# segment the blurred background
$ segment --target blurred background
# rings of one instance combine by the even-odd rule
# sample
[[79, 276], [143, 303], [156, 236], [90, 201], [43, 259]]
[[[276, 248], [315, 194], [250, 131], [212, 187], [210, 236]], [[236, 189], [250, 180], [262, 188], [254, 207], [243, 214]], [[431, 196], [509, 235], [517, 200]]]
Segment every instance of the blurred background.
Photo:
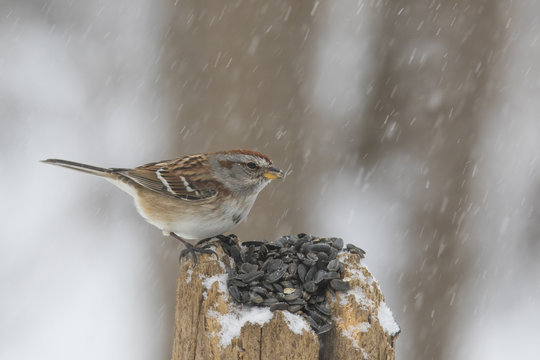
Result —
[[540, 187], [540, 3], [536, 1], [443, 0], [245, 1], [55, 0], [4, 0], [0, 1], [0, 163], [3, 169], [0, 191], [0, 281], [0, 359], [169, 359], [172, 348], [175, 290], [180, 246], [140, 219], [128, 196], [101, 179], [41, 164], [38, 160], [55, 157], [109, 167], [129, 167], [181, 155], [242, 147], [262, 151], [290, 175], [282, 182], [274, 182], [263, 191], [245, 223], [233, 230], [244, 241], [301, 232], [342, 238], [367, 250], [366, 263], [377, 279], [402, 331], [398, 343], [398, 359], [536, 359], [540, 301]]

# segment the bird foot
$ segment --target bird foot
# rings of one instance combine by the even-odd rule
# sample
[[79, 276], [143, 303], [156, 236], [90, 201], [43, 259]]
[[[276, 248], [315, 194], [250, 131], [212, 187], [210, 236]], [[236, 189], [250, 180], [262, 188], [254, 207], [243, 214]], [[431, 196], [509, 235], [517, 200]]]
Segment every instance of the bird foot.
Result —
[[195, 265], [197, 264], [197, 253], [208, 254], [214, 254], [216, 257], [216, 259], [219, 259], [217, 253], [213, 250], [209, 248], [211, 244], [200, 246], [212, 238], [202, 240], [193, 245], [179, 236], [172, 232], [170, 232], [170, 235], [184, 244], [185, 249], [181, 251], [179, 258], [179, 262], [181, 262], [182, 258], [187, 255], [191, 255], [194, 261]]
[[185, 243], [186, 249], [182, 250], [179, 257], [179, 261], [181, 261], [181, 259], [187, 255], [191, 255], [196, 266], [197, 264], [197, 253], [202, 254], [214, 254], [216, 257], [216, 259], [219, 259], [217, 253], [213, 250], [209, 248], [210, 245], [201, 246], [195, 245], [195, 246], [188, 243]]

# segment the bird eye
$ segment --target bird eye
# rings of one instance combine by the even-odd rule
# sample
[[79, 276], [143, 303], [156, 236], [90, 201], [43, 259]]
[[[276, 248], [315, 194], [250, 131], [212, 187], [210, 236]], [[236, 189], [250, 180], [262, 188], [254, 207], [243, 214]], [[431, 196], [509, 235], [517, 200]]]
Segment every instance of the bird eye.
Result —
[[248, 162], [247, 165], [247, 167], [253, 170], [257, 169], [258, 168], [257, 164], [256, 164], [253, 162]]

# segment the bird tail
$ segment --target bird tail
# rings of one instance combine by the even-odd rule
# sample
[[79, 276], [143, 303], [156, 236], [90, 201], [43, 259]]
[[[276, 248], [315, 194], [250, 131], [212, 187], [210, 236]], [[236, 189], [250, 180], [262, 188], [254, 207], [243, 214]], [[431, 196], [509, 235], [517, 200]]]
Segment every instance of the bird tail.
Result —
[[47, 160], [42, 160], [42, 162], [67, 168], [76, 170], [98, 176], [105, 177], [109, 177], [111, 172], [109, 169], [98, 167], [80, 163], [65, 160], [57, 159], [45, 159]]
[[80, 163], [58, 159], [45, 159], [47, 160], [42, 160], [42, 162], [67, 168], [102, 177], [129, 194], [134, 197], [136, 194], [136, 189], [138, 185], [134, 181], [123, 175], [119, 172], [127, 169], [108, 169]]

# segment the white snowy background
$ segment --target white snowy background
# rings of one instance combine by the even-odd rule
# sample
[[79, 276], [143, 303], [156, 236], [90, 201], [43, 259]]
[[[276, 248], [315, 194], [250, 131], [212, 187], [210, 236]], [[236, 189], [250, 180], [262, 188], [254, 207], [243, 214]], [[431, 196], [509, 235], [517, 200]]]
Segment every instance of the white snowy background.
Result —
[[[128, 196], [100, 179], [38, 163], [42, 159], [54, 157], [113, 167], [126, 167], [185, 154], [247, 147], [265, 152], [290, 175], [264, 190], [246, 222], [233, 231], [245, 240], [298, 232], [341, 237], [367, 250], [366, 263], [378, 280], [402, 332], [397, 342], [399, 359], [536, 359], [540, 303], [540, 186], [540, 2], [464, 1], [454, 4], [432, 1], [271, 2], [133, 1], [3, 0], [0, 4], [0, 219], [0, 359], [169, 359], [172, 348], [175, 291], [179, 246], [139, 218]], [[452, 168], [452, 155], [465, 151], [464, 165]], [[441, 144], [448, 144], [448, 168], [444, 151], [431, 152]], [[445, 132], [460, 121], [465, 130]], [[454, 118], [461, 108], [469, 115]], [[413, 27], [418, 35], [399, 30]], [[440, 59], [440, 67], [432, 68], [434, 58]]]

